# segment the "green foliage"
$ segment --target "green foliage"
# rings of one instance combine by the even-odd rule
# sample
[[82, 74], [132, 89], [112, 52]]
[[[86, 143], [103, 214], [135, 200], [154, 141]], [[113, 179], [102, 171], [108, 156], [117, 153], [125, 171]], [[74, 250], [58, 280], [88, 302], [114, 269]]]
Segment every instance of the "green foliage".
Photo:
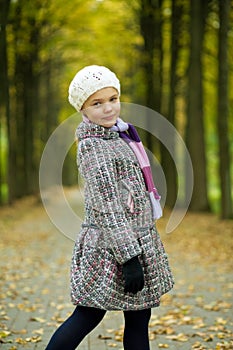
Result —
[[[23, 76], [24, 66], [18, 71], [19, 58], [27, 65], [32, 64], [31, 77], [37, 81], [38, 92], [32, 103], [33, 114], [31, 118], [33, 138], [33, 155], [37, 169], [44, 146], [49, 136], [59, 123], [70, 115], [74, 113], [67, 100], [67, 92], [69, 83], [77, 71], [86, 65], [93, 64], [105, 65], [116, 72], [122, 83], [122, 101], [145, 104], [147, 83], [144, 79], [144, 43], [140, 28], [140, 11], [146, 8], [147, 1], [133, 0], [129, 2], [124, 0], [75, 0], [66, 2], [58, 0], [11, 1], [10, 8], [10, 15], [7, 27], [8, 57], [8, 71], [10, 90], [11, 127], [12, 143], [15, 148], [23, 142], [24, 138], [20, 134], [28, 121], [25, 117], [25, 107], [23, 99], [27, 97], [24, 82], [20, 80], [16, 81], [16, 77]], [[220, 198], [218, 167], [218, 148], [216, 124], [217, 115], [217, 48], [218, 44], [217, 37], [219, 26], [217, 1], [210, 1], [206, 20], [204, 48], [202, 55], [202, 60], [204, 75], [204, 114], [208, 183], [208, 193], [214, 210], [219, 211], [219, 196]], [[185, 105], [187, 94], [187, 77], [190, 35], [189, 30], [190, 14], [190, 1], [176, 0], [176, 4], [181, 7], [182, 13], [179, 41], [179, 54], [177, 68], [177, 80], [175, 123], [180, 133], [184, 137], [187, 118]], [[162, 0], [162, 37], [163, 63], [162, 110], [167, 110], [169, 90], [171, 50], [170, 44], [172, 25], [171, 20], [172, 0]], [[229, 133], [231, 149], [233, 153], [233, 90], [229, 88]], [[2, 129], [1, 142], [5, 147], [1, 149], [0, 160], [1, 168], [6, 169], [7, 154], [6, 141], [2, 139], [2, 135], [6, 135], [6, 123], [1, 123]], [[229, 31], [229, 61], [230, 65], [229, 86], [233, 86], [233, 58], [230, 54], [233, 50], [233, 27]], [[27, 87], [29, 91], [34, 90], [34, 86], [29, 81]], [[233, 10], [230, 14], [231, 24], [233, 20]], [[73, 150], [69, 154], [69, 160], [73, 157]], [[72, 183], [68, 175], [66, 183]], [[68, 160], [65, 167], [69, 169]], [[21, 93], [21, 103], [18, 102]], [[5, 189], [1, 192], [7, 193]]]

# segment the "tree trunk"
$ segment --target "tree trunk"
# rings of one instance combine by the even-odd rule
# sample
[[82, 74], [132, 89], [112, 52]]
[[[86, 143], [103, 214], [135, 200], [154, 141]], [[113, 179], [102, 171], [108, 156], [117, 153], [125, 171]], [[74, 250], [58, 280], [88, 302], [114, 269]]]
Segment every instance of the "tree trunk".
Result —
[[[0, 32], [0, 60], [1, 64], [0, 75], [0, 117], [1, 129], [4, 124], [7, 130], [8, 148], [8, 159], [11, 159], [12, 149], [11, 141], [10, 124], [10, 108], [9, 87], [8, 68], [7, 45], [7, 40], [6, 27], [8, 22], [8, 18], [10, 6], [10, 0], [0, 0], [0, 9], [1, 7], [0, 16], [0, 21], [1, 25]], [[0, 205], [3, 201], [2, 190], [3, 181], [8, 183], [8, 202], [10, 203], [12, 199], [11, 193], [12, 189], [11, 175], [11, 162], [6, 160], [7, 168], [7, 179], [4, 179], [1, 161], [2, 160], [1, 153], [2, 140], [0, 140]]]
[[[146, 106], [154, 110], [159, 112], [161, 107], [161, 77], [162, 61], [161, 54], [162, 56], [161, 29], [161, 8], [162, 0], [141, 0], [140, 21], [140, 27], [141, 31], [144, 41], [144, 47], [143, 62], [145, 74], [146, 90], [145, 102]], [[153, 136], [149, 131], [153, 131], [153, 121], [149, 117], [147, 121], [146, 146], [153, 152], [155, 149], [155, 144]]]
[[[16, 93], [14, 109], [14, 122], [12, 122], [13, 143], [15, 146], [15, 153], [14, 166], [16, 170], [14, 197], [17, 198], [34, 193], [38, 188], [38, 184], [37, 177], [38, 171], [35, 158], [35, 149], [34, 130], [37, 130], [39, 109], [38, 94], [38, 71], [39, 28], [32, 14], [28, 17], [24, 14], [24, 3], [17, 3], [15, 9], [13, 20], [14, 35], [15, 71], [13, 81]], [[17, 46], [20, 41], [24, 45]], [[25, 32], [26, 25], [26, 34]]]
[[[170, 75], [169, 98], [168, 105], [167, 118], [175, 127], [175, 105], [177, 85], [178, 80], [177, 73], [177, 68], [179, 48], [179, 38], [181, 34], [181, 25], [182, 11], [182, 6], [178, 4], [176, 0], [172, 0], [171, 35], [171, 52]], [[176, 168], [174, 162], [166, 148], [162, 144], [161, 151], [161, 161], [164, 172], [167, 176], [166, 175], [167, 189], [167, 196], [166, 203], [169, 207], [173, 207], [175, 203], [177, 195], [177, 175]], [[172, 149], [175, 149], [174, 139], [171, 138], [169, 141]]]
[[221, 218], [226, 219], [233, 218], [232, 207], [231, 186], [230, 171], [231, 163], [230, 158], [229, 133], [228, 122], [229, 112], [228, 73], [228, 40], [229, 22], [230, 4], [230, 0], [223, 1], [219, 0], [219, 20], [220, 26], [219, 30], [218, 61], [218, 115], [217, 120], [219, 148], [219, 171], [221, 191]]
[[37, 67], [39, 59], [38, 57], [39, 53], [39, 45], [40, 29], [36, 23], [34, 17], [29, 23], [30, 36], [29, 41], [29, 45], [31, 49], [29, 52], [24, 78], [24, 87], [25, 115], [24, 113], [25, 120], [24, 124], [25, 134], [25, 158], [26, 172], [27, 192], [30, 194], [35, 193], [38, 189], [38, 171], [37, 160], [35, 157], [35, 137], [37, 137], [37, 128], [39, 116], [39, 107], [40, 107], [38, 102], [39, 98], [38, 88], [39, 82], [39, 76]]
[[[203, 0], [191, 0], [190, 17], [190, 52], [188, 78], [187, 118], [186, 141], [192, 161], [194, 174], [194, 187], [192, 199], [190, 205], [190, 209], [196, 211], [209, 211], [210, 209], [207, 195], [206, 156], [205, 151], [203, 107], [203, 88], [202, 81], [203, 77], [201, 61], [203, 46], [205, 15], [207, 2], [203, 2]], [[188, 179], [187, 180], [186, 186], [189, 186]]]

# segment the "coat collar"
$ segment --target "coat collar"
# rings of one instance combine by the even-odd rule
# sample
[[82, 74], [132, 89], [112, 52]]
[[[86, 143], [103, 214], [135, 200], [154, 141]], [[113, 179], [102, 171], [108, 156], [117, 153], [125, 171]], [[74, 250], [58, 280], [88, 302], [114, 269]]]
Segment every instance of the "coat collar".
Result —
[[115, 139], [119, 137], [119, 133], [115, 131], [112, 131], [108, 128], [92, 123], [81, 122], [76, 131], [76, 136], [78, 139], [80, 141], [84, 139], [91, 138], [95, 137], [93, 138], [111, 139]]

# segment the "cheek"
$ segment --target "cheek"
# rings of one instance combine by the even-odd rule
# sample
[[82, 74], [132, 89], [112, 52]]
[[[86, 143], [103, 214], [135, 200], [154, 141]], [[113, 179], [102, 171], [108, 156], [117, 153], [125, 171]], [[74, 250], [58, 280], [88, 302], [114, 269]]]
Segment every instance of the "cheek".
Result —
[[89, 120], [93, 121], [97, 121], [100, 117], [100, 115], [101, 113], [97, 110], [92, 111], [94, 110], [90, 111], [88, 111], [86, 112], [86, 116], [87, 116]]
[[121, 107], [120, 103], [117, 103], [114, 107], [115, 112], [120, 114]]

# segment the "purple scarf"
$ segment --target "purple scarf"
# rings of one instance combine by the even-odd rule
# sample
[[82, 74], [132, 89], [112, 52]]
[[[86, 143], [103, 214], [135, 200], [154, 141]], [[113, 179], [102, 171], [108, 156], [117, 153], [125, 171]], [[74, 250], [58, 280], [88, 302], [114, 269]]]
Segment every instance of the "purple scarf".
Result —
[[152, 174], [150, 163], [146, 152], [138, 134], [135, 128], [132, 124], [125, 122], [119, 118], [118, 118], [117, 122], [114, 126], [110, 128], [110, 130], [119, 132], [119, 136], [126, 141], [131, 148], [135, 154], [137, 158], [144, 177], [145, 182], [147, 190], [149, 194], [153, 212], [153, 220], [159, 219], [162, 215], [162, 209], [160, 203], [160, 196], [154, 184]]

